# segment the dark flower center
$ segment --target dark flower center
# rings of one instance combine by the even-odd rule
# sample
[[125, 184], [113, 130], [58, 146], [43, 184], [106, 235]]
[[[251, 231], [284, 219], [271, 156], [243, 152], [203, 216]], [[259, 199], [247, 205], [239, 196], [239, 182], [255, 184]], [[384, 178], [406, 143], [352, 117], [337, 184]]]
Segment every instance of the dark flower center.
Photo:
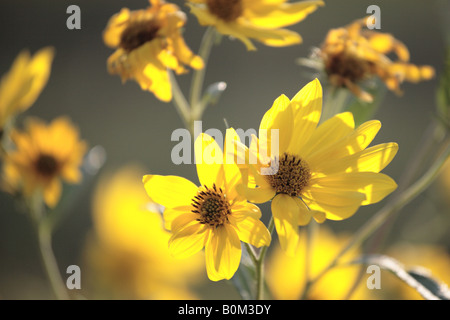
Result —
[[157, 35], [159, 28], [159, 26], [154, 20], [150, 19], [149, 20], [137, 21], [130, 24], [122, 33], [120, 39], [120, 47], [124, 49], [125, 51], [130, 52], [135, 49], [139, 47], [147, 42], [152, 41]]
[[51, 177], [55, 175], [59, 169], [59, 166], [57, 160], [53, 156], [45, 154], [41, 154], [35, 163], [35, 167], [36, 171], [40, 173], [42, 176], [47, 177]]
[[357, 58], [347, 54], [338, 54], [330, 57], [326, 63], [325, 68], [328, 75], [338, 75], [345, 79], [348, 79], [355, 83], [367, 77], [370, 72], [371, 66], [369, 62]]
[[215, 15], [226, 22], [230, 22], [235, 20], [242, 15], [243, 11], [242, 0], [207, 0], [207, 5], [210, 13]]
[[311, 173], [308, 165], [304, 160], [297, 156], [285, 153], [271, 161], [271, 166], [274, 170], [279, 169], [272, 175], [267, 175], [265, 176], [270, 185], [276, 190], [276, 193], [286, 194], [292, 196], [299, 196], [304, 188], [308, 185], [311, 177]]
[[191, 211], [201, 216], [196, 220], [203, 224], [207, 224], [213, 227], [217, 227], [222, 225], [226, 222], [228, 222], [228, 217], [231, 213], [230, 205], [226, 198], [226, 197], [221, 188], [217, 188], [215, 184], [213, 184], [213, 188], [209, 188], [206, 186], [201, 187], [198, 192], [196, 196], [192, 200], [192, 206], [195, 208]]

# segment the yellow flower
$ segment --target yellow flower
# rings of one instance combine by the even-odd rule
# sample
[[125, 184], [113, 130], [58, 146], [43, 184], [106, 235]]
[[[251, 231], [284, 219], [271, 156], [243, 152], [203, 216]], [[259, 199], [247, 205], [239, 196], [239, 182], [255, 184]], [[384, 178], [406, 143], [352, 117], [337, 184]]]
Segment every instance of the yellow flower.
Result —
[[196, 256], [182, 261], [175, 259], [170, 255], [167, 245], [170, 235], [169, 231], [164, 230], [162, 218], [155, 205], [150, 202], [139, 180], [144, 170], [136, 166], [128, 165], [102, 177], [95, 190], [93, 201], [93, 218], [95, 233], [88, 240], [85, 253], [91, 291], [96, 291], [100, 298], [137, 299], [192, 299], [197, 297], [189, 289], [189, 285], [197, 283], [200, 279], [200, 274], [202, 266], [201, 256]]
[[61, 178], [69, 183], [77, 183], [82, 179], [80, 168], [87, 147], [85, 142], [79, 140], [79, 132], [67, 118], [61, 117], [54, 120], [48, 125], [36, 119], [28, 119], [25, 133], [14, 129], [11, 133], [11, 138], [17, 148], [5, 156], [4, 177], [11, 180], [5, 183], [15, 187], [16, 191], [22, 191], [26, 198], [41, 190], [45, 203], [51, 207], [55, 207], [60, 197], [62, 188]]
[[[306, 240], [306, 232], [301, 232], [301, 241], [294, 257], [287, 256], [278, 246], [268, 259], [267, 272], [267, 282], [274, 299], [289, 300], [293, 300], [300, 299], [306, 286], [305, 270], [306, 266], [305, 260]], [[353, 299], [367, 299], [371, 298], [370, 290], [365, 286], [367, 281], [362, 281], [350, 297], [347, 297], [355, 282], [358, 279], [361, 266], [355, 265], [349, 266], [337, 266], [326, 273], [310, 288], [309, 293], [305, 298], [316, 300], [339, 300], [348, 298]], [[315, 235], [313, 244], [310, 249], [312, 253], [309, 263], [309, 275], [310, 279], [314, 279], [331, 263], [334, 258], [340, 251], [349, 238], [347, 235], [335, 235], [330, 229], [321, 226]], [[341, 262], [349, 262], [357, 258], [360, 253], [358, 250], [354, 249], [343, 256]]]
[[149, 0], [152, 6], [142, 10], [131, 11], [125, 7], [111, 18], [103, 35], [104, 42], [107, 46], [118, 49], [107, 59], [108, 71], [112, 74], [119, 74], [124, 82], [129, 79], [135, 79], [143, 89], [153, 92], [158, 99], [166, 102], [172, 100], [172, 93], [168, 69], [172, 69], [178, 74], [186, 72], [185, 66], [189, 66], [195, 69], [203, 69], [203, 62], [201, 58], [193, 54], [186, 44], [181, 34], [181, 29], [186, 21], [186, 16], [176, 5], [167, 3], [162, 0]]
[[191, 9], [191, 11], [197, 18], [200, 24], [213, 26], [221, 33], [241, 40], [246, 46], [248, 50], [256, 50], [256, 48], [250, 39], [254, 39], [266, 45], [276, 47], [294, 45], [302, 42], [302, 38], [298, 33], [285, 29], [280, 28], [295, 24], [306, 18], [306, 16], [315, 11], [317, 7], [323, 5], [323, 1], [305, 1], [293, 3], [286, 3], [286, 0], [264, 0], [260, 1], [246, 0], [190, 0], [186, 3]]
[[[321, 223], [326, 219], [339, 220], [348, 218], [354, 214], [360, 206], [376, 203], [396, 189], [396, 183], [386, 175], [379, 173], [394, 157], [398, 149], [397, 143], [384, 143], [366, 149], [378, 132], [381, 126], [379, 121], [368, 121], [355, 129], [353, 115], [347, 112], [336, 115], [318, 126], [322, 105], [322, 87], [317, 79], [308, 84], [298, 92], [291, 101], [284, 94], [276, 99], [271, 109], [266, 112], [260, 124], [260, 142], [255, 136], [250, 146], [250, 152], [258, 161], [247, 160], [249, 177], [248, 186], [240, 185], [240, 191], [248, 200], [257, 203], [262, 203], [272, 200], [271, 205], [273, 217], [282, 248], [289, 254], [295, 253], [299, 237], [298, 226], [308, 224], [312, 218]], [[278, 153], [267, 150], [272, 144], [272, 134], [278, 133]], [[267, 130], [267, 138], [261, 133]]]
[[0, 133], [4, 130], [10, 119], [19, 113], [28, 109], [35, 101], [46, 84], [50, 75], [51, 65], [54, 54], [54, 49], [47, 47], [40, 50], [31, 58], [29, 51], [22, 51], [15, 60], [9, 72], [1, 78], [0, 87]]
[[[319, 55], [330, 83], [337, 87], [346, 87], [354, 94], [361, 99], [369, 102], [373, 100], [372, 96], [361, 88], [359, 84], [363, 81], [375, 77], [379, 77], [389, 89], [401, 95], [399, 86], [402, 82], [407, 81], [416, 83], [420, 81], [431, 79], [434, 75], [434, 69], [429, 66], [417, 66], [408, 62], [410, 57], [409, 51], [405, 45], [390, 34], [364, 29], [367, 17], [356, 21], [345, 27], [330, 30], [320, 50]], [[398, 60], [392, 61], [386, 54], [396, 53]]]
[[[169, 250], [175, 257], [184, 258], [192, 255], [200, 251], [205, 247], [206, 268], [209, 279], [215, 281], [231, 278], [238, 268], [241, 256], [241, 241], [248, 243], [256, 247], [269, 246], [271, 239], [270, 233], [260, 220], [261, 214], [260, 209], [239, 196], [235, 188], [241, 179], [239, 170], [235, 164], [227, 164], [225, 155], [212, 137], [202, 133], [195, 142], [195, 152], [197, 172], [201, 185], [198, 187], [190, 181], [181, 177], [173, 176], [145, 175], [143, 179], [147, 193], [151, 199], [165, 207], [164, 216], [166, 228], [173, 233], [169, 241]], [[232, 130], [227, 130], [226, 140], [236, 137], [236, 133]]]

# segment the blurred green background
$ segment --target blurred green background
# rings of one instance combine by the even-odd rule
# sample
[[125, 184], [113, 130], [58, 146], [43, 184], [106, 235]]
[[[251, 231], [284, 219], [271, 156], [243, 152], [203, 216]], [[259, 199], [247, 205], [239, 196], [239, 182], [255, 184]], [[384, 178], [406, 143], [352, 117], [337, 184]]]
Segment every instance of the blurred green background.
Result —
[[[60, 115], [69, 115], [80, 128], [81, 135], [91, 146], [102, 145], [108, 154], [104, 170], [112, 170], [130, 162], [140, 163], [148, 169], [146, 173], [170, 174], [183, 176], [197, 182], [195, 167], [191, 165], [173, 165], [170, 158], [171, 150], [176, 143], [170, 140], [172, 131], [183, 126], [172, 104], [162, 103], [150, 93], [141, 91], [137, 83], [130, 81], [123, 85], [119, 77], [109, 75], [106, 70], [106, 60], [113, 51], [104, 45], [101, 36], [109, 18], [123, 7], [137, 10], [147, 6], [146, 0], [105, 0], [101, 1], [83, 0], [72, 1], [60, 0], [2, 0], [0, 4], [0, 74], [5, 74], [21, 49], [28, 49], [33, 53], [45, 46], [51, 45], [57, 50], [49, 82], [36, 102], [26, 114], [40, 117], [48, 121]], [[206, 75], [205, 84], [224, 81], [229, 85], [218, 104], [206, 110], [202, 129], [213, 128], [225, 129], [223, 118], [234, 128], [257, 128], [262, 116], [276, 97], [283, 93], [291, 97], [314, 76], [311, 71], [294, 63], [297, 58], [308, 56], [312, 48], [320, 45], [329, 29], [343, 26], [366, 15], [368, 5], [377, 4], [381, 9], [381, 31], [391, 33], [406, 44], [411, 54], [411, 62], [418, 65], [428, 64], [434, 67], [439, 75], [443, 65], [445, 38], [448, 33], [448, 1], [427, 0], [417, 1], [400, 0], [394, 1], [330, 0], [305, 20], [290, 28], [303, 36], [303, 45], [283, 48], [271, 48], [257, 44], [258, 51], [248, 53], [241, 42], [224, 38], [221, 44], [213, 49]], [[17, 208], [11, 197], [2, 193], [0, 197], [0, 299], [47, 298], [50, 294], [40, 262], [37, 249], [28, 219]], [[400, 149], [398, 155], [384, 172], [398, 180], [407, 161], [414, 157], [415, 148], [435, 113], [435, 92], [438, 82], [437, 77], [430, 81], [417, 84], [403, 83], [404, 96], [400, 97], [388, 92], [379, 112], [373, 117], [382, 121], [383, 126], [374, 143], [393, 141], [398, 142]], [[439, 187], [435, 184], [429, 191], [404, 208], [390, 233], [391, 241], [399, 240], [436, 242], [450, 246], [449, 225], [449, 207], [441, 204]], [[75, 205], [70, 208], [66, 218], [54, 235], [54, 251], [63, 272], [68, 265], [81, 263], [85, 238], [92, 230], [91, 209], [91, 193], [95, 185], [95, 180], [85, 186]], [[214, 283], [205, 281], [198, 289], [200, 297], [210, 299], [235, 298], [239, 296], [227, 282]], [[197, 52], [204, 30], [182, 1], [175, 1], [187, 14], [188, 19], [184, 35], [192, 51]], [[334, 229], [351, 231], [368, 219], [382, 204], [362, 208], [356, 215], [344, 222], [326, 222]], [[81, 30], [67, 30], [66, 25], [66, 8], [74, 3], [81, 8]], [[188, 73], [177, 78], [184, 92], [188, 92], [190, 77]], [[88, 294], [82, 281], [82, 294]], [[425, 215], [439, 218], [429, 220]]]

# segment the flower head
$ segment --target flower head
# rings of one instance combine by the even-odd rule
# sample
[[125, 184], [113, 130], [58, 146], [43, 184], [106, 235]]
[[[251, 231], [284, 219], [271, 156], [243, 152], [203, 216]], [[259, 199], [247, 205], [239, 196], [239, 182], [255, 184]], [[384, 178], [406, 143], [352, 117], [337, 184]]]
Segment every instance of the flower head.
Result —
[[[365, 80], [377, 77], [381, 79], [389, 89], [400, 95], [400, 84], [405, 81], [416, 83], [420, 81], [431, 79], [434, 75], [434, 69], [429, 66], [417, 66], [408, 62], [410, 57], [409, 51], [405, 45], [390, 34], [364, 29], [367, 17], [355, 21], [348, 26], [330, 30], [318, 53], [319, 57], [323, 64], [323, 68], [331, 84], [337, 87], [345, 87], [362, 100], [369, 102], [373, 100], [372, 96], [361, 88], [360, 84]], [[394, 62], [387, 55], [394, 52], [397, 58]]]
[[163, 222], [157, 206], [149, 201], [148, 197], [139, 180], [144, 170], [134, 165], [127, 165], [110, 174], [103, 176], [95, 190], [93, 204], [93, 219], [95, 230], [95, 236], [89, 239], [86, 249], [86, 255], [91, 287], [99, 291], [105, 290], [107, 297], [123, 299], [191, 299], [195, 297], [187, 286], [200, 280], [200, 273], [202, 266], [201, 256], [195, 256], [182, 261], [173, 258], [169, 253], [167, 243], [171, 234], [163, 228]]
[[[272, 200], [271, 205], [273, 217], [282, 248], [289, 254], [295, 254], [299, 236], [298, 226], [308, 224], [312, 218], [321, 223], [326, 219], [339, 220], [348, 218], [354, 214], [360, 206], [376, 203], [396, 189], [396, 183], [389, 177], [379, 172], [390, 163], [398, 149], [397, 143], [386, 143], [367, 148], [378, 132], [381, 126], [380, 121], [369, 121], [356, 128], [352, 114], [347, 112], [336, 115], [318, 126], [322, 105], [322, 87], [317, 79], [308, 84], [298, 92], [291, 101], [284, 94], [276, 99], [271, 109], [266, 112], [260, 124], [260, 139], [254, 136], [247, 154], [246, 166], [241, 170], [246, 170], [249, 180], [238, 187], [241, 193], [251, 202], [262, 203]], [[278, 152], [271, 150], [274, 134], [277, 134]], [[251, 161], [251, 155], [258, 160]]]
[[0, 133], [4, 130], [10, 119], [17, 114], [26, 110], [34, 103], [47, 82], [50, 74], [51, 65], [54, 55], [54, 49], [47, 47], [40, 50], [31, 57], [28, 51], [24, 51], [19, 54], [15, 60], [9, 72], [1, 78], [0, 87]]
[[36, 119], [29, 119], [25, 132], [15, 130], [11, 131], [11, 138], [17, 149], [6, 154], [4, 170], [5, 183], [17, 191], [22, 191], [25, 197], [29, 197], [37, 191], [42, 191], [45, 203], [52, 208], [57, 204], [61, 194], [61, 178], [68, 183], [78, 183], [81, 179], [80, 166], [87, 147], [85, 141], [80, 141], [78, 129], [65, 117], [61, 117], [54, 120], [48, 125]]
[[[176, 257], [182, 258], [190, 256], [205, 248], [206, 267], [209, 279], [216, 281], [223, 279], [230, 279], [239, 267], [241, 255], [241, 241], [248, 243], [257, 247], [268, 246], [271, 240], [270, 234], [264, 224], [260, 221], [261, 215], [260, 209], [238, 194], [235, 187], [241, 180], [239, 169], [234, 163], [228, 164], [224, 154], [216, 142], [209, 135], [203, 134], [197, 138], [195, 145], [195, 154], [197, 166], [197, 172], [201, 185], [197, 186], [192, 182], [181, 177], [175, 176], [145, 175], [143, 179], [147, 193], [153, 201], [165, 207], [164, 215], [165, 225], [172, 233], [169, 243], [169, 250]], [[236, 133], [230, 129], [227, 133], [226, 140], [236, 138]]]
[[135, 79], [143, 89], [153, 92], [157, 98], [163, 101], [170, 101], [172, 97], [171, 85], [169, 79], [168, 68], [179, 74], [186, 72], [186, 65], [196, 69], [203, 69], [203, 62], [201, 58], [193, 54], [186, 44], [181, 34], [181, 29], [186, 21], [186, 16], [176, 5], [167, 3], [162, 0], [150, 0], [151, 6], [146, 9], [133, 11], [125, 8], [111, 18], [103, 35], [104, 42], [107, 46], [118, 49], [108, 58], [107, 64], [109, 73], [119, 74], [124, 82], [129, 79]]
[[191, 8], [191, 12], [198, 18], [200, 24], [213, 26], [222, 34], [231, 36], [240, 40], [245, 44], [248, 50], [257, 50], [250, 39], [254, 39], [266, 45], [275, 47], [292, 45], [301, 43], [302, 39], [300, 35], [295, 32], [281, 28], [298, 23], [307, 17], [306, 16], [315, 11], [317, 7], [323, 5], [323, 1], [303, 1], [290, 4], [286, 0], [274, 1], [232, 0], [189, 0], [187, 5]]

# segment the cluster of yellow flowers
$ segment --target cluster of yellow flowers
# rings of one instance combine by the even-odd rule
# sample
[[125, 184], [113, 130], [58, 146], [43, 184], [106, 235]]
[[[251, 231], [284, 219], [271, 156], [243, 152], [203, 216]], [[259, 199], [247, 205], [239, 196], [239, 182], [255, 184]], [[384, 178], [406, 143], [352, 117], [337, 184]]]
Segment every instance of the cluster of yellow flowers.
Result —
[[[353, 298], [372, 298], [367, 291], [353, 285], [358, 279], [358, 265], [347, 266], [321, 274], [340, 251], [342, 240], [351, 236], [336, 235], [326, 226], [321, 226], [314, 244], [307, 248], [306, 226], [320, 224], [328, 220], [340, 221], [352, 217], [360, 207], [380, 202], [398, 188], [396, 182], [382, 171], [396, 156], [399, 146], [393, 142], [371, 145], [381, 127], [380, 121], [370, 120], [356, 126], [353, 113], [345, 111], [323, 118], [323, 89], [319, 80], [315, 79], [308, 83], [291, 99], [282, 93], [262, 116], [258, 132], [246, 146], [234, 128], [227, 128], [223, 150], [220, 142], [203, 132], [195, 139], [194, 146], [198, 184], [174, 175], [142, 174], [145, 169], [133, 167], [120, 170], [111, 177], [101, 179], [94, 195], [93, 211], [95, 235], [89, 237], [85, 256], [95, 281], [109, 291], [106, 295], [113, 298], [191, 299], [198, 297], [187, 289], [200, 278], [204, 264], [209, 280], [216, 281], [233, 278], [242, 263], [243, 254], [248, 255], [255, 267], [256, 298], [264, 297], [265, 280], [273, 298], [282, 299], [343, 299], [353, 292]], [[4, 190], [25, 201], [33, 212], [38, 200], [40, 206], [55, 208], [60, 201], [64, 182], [74, 184], [81, 182], [83, 160], [87, 151], [87, 143], [81, 139], [78, 130], [67, 117], [60, 117], [47, 124], [37, 119], [26, 119], [24, 130], [20, 129], [15, 120], [33, 104], [48, 81], [54, 53], [52, 48], [44, 48], [31, 57], [26, 51], [20, 54], [0, 83], [0, 133], [3, 167], [1, 185]], [[197, 56], [187, 45], [182, 34], [187, 18], [177, 5], [160, 0], [150, 0], [150, 6], [141, 10], [122, 9], [110, 19], [103, 34], [104, 44], [116, 50], [107, 60], [107, 72], [119, 75], [123, 81], [134, 79], [143, 90], [152, 92], [162, 102], [174, 101], [182, 111], [185, 99], [179, 96], [173, 74], [184, 74], [191, 68], [201, 75], [207, 65], [208, 55], [201, 52]], [[365, 80], [378, 78], [392, 91], [399, 93], [402, 81], [419, 82], [434, 77], [433, 67], [411, 65], [407, 46], [389, 34], [364, 29], [367, 17], [340, 28], [330, 30], [317, 54], [322, 73], [331, 86], [347, 89], [362, 101], [370, 102], [374, 98], [363, 89]], [[190, 0], [185, 2], [200, 24], [219, 34], [240, 40], [247, 50], [256, 50], [255, 41], [271, 47], [281, 47], [299, 44], [303, 41], [299, 33], [283, 28], [300, 22], [325, 3], [319, 0], [289, 3], [285, 0]], [[267, 264], [267, 280], [263, 273], [264, 257], [274, 238], [273, 229], [280, 246], [273, 250]], [[271, 214], [265, 217], [257, 204], [270, 203]], [[349, 262], [362, 252], [353, 247], [345, 257]], [[199, 114], [192, 113], [186, 124], [198, 119]], [[387, 55], [394, 52], [399, 61], [392, 61]], [[309, 252], [314, 264], [310, 265], [304, 252]], [[321, 279], [313, 284], [309, 281], [319, 274]], [[121, 279], [111, 286], [111, 279]], [[309, 278], [304, 277], [308, 268]]]

